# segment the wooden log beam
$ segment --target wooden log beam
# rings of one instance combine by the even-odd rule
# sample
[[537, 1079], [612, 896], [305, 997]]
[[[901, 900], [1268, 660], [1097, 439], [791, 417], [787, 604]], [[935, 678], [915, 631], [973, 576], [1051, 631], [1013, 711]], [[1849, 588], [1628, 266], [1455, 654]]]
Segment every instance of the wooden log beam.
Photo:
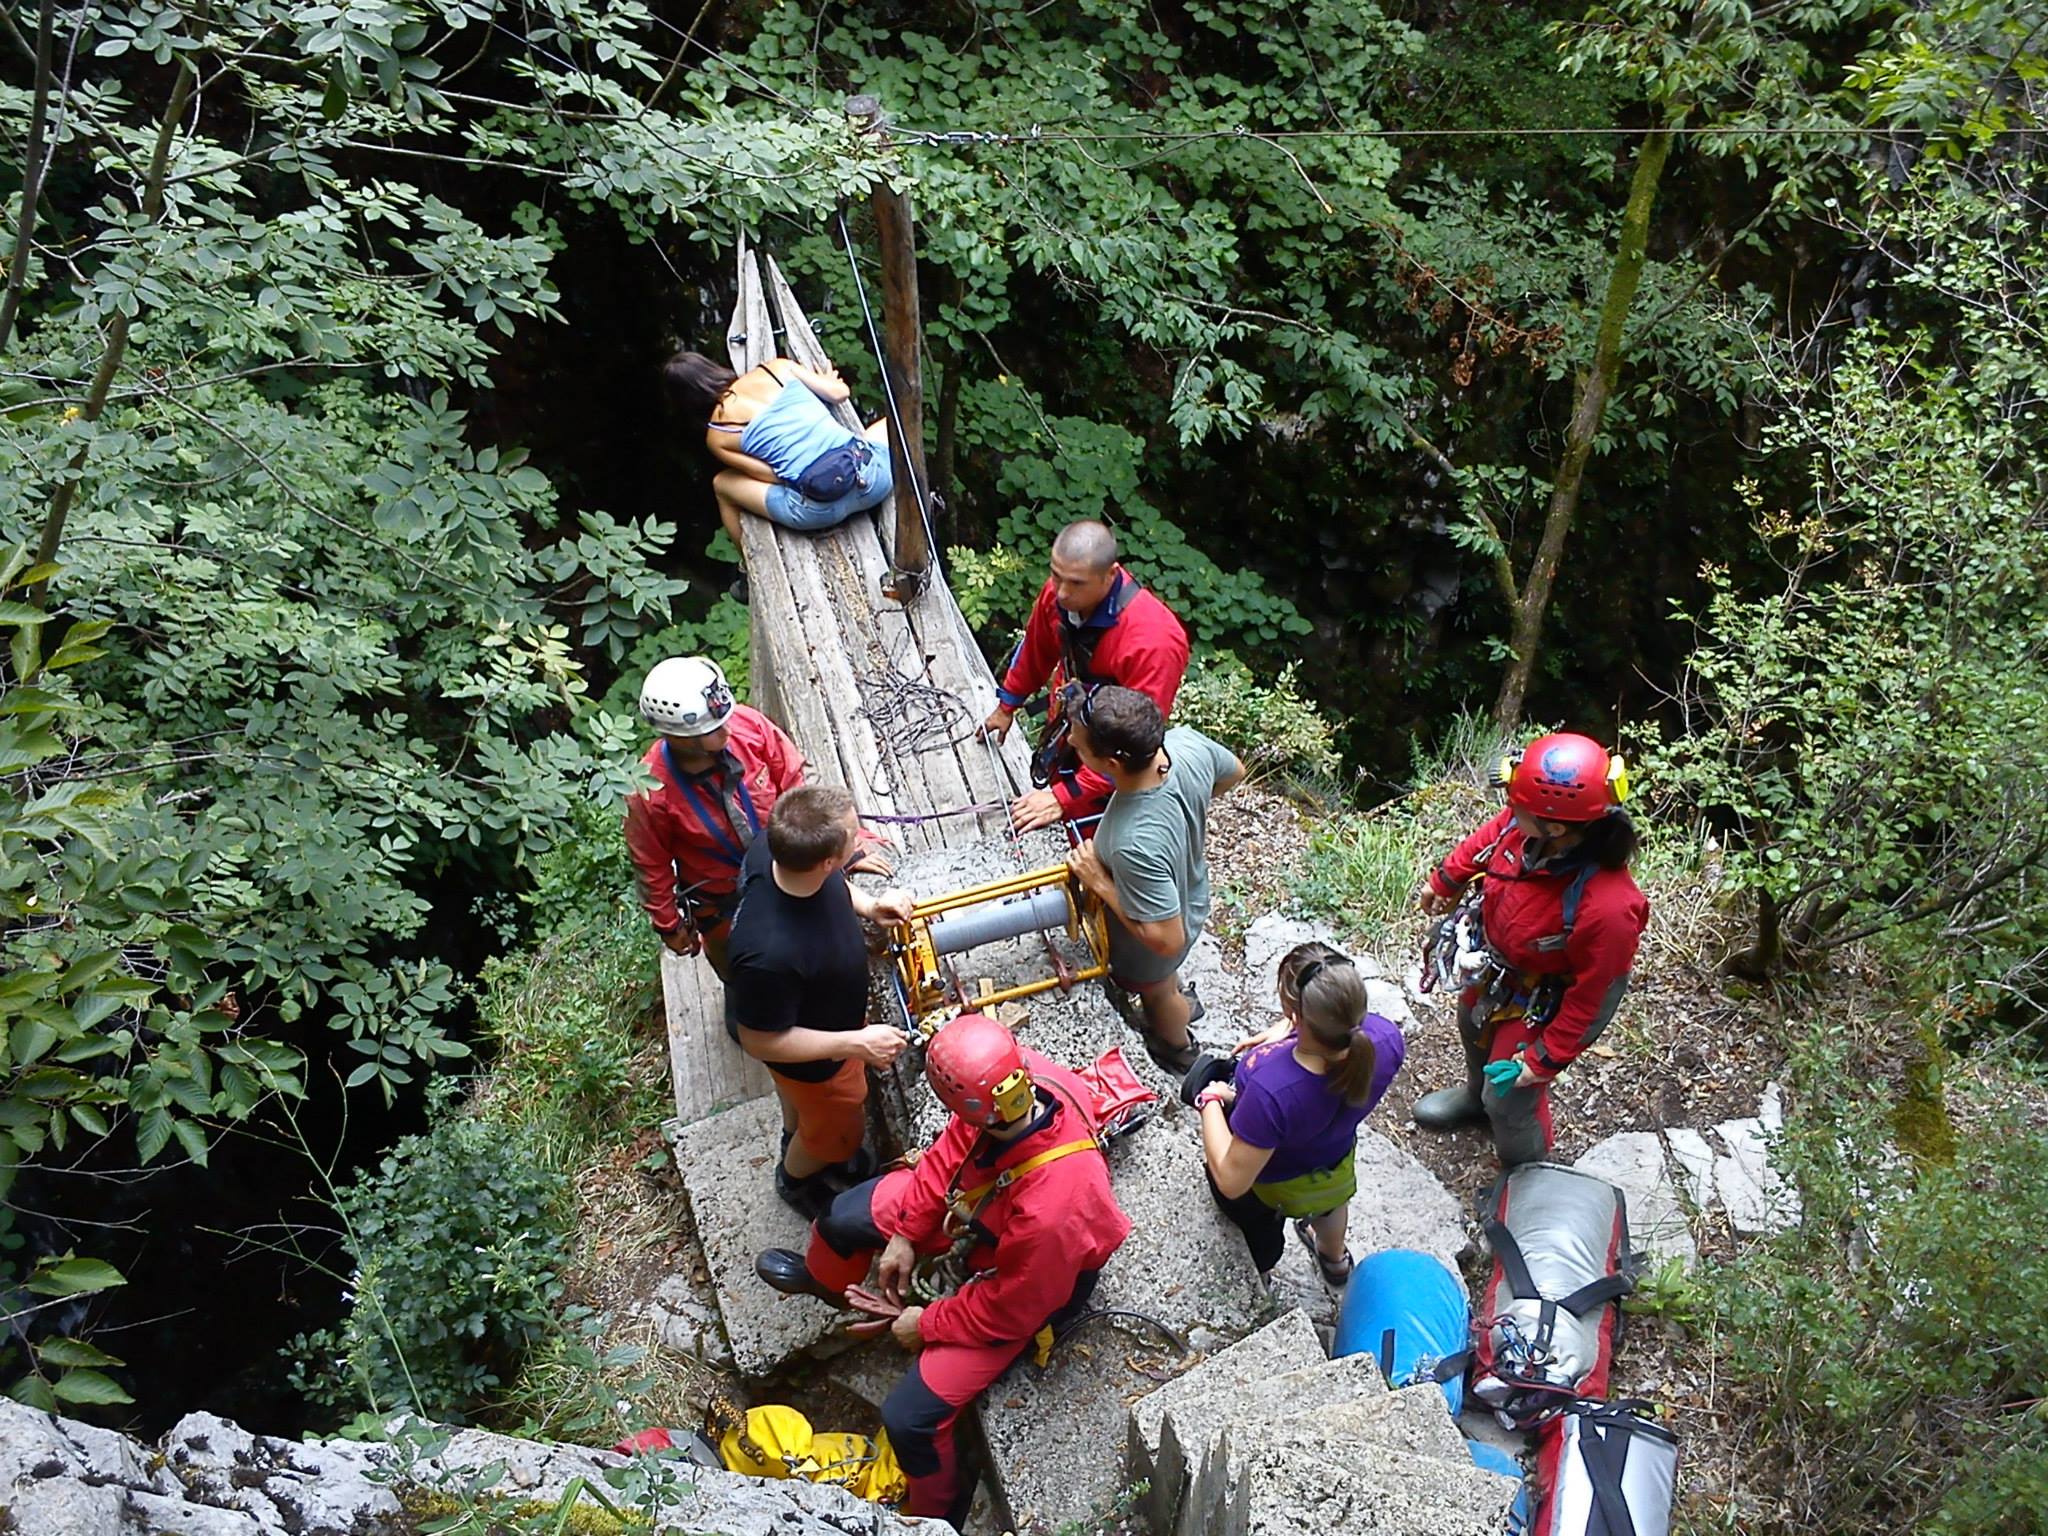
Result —
[[[923, 382], [921, 368], [922, 321], [916, 266], [914, 221], [909, 197], [883, 178], [871, 198], [881, 256], [885, 371], [895, 413], [890, 423], [890, 451], [899, 505], [913, 515], [898, 516], [893, 555], [894, 596], [907, 603], [916, 597], [931, 574], [932, 558], [923, 495], [930, 483], [925, 459]], [[855, 95], [846, 101], [846, 115], [863, 131], [878, 135], [884, 124], [879, 101], [871, 95]]]

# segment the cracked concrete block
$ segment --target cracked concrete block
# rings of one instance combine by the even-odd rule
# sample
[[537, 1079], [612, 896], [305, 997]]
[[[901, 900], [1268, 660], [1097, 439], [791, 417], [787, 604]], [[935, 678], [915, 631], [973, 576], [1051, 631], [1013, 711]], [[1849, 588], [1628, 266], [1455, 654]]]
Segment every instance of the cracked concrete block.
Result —
[[1680, 1127], [1662, 1132], [1672, 1160], [1676, 1166], [1679, 1186], [1695, 1212], [1703, 1210], [1711, 1203], [1714, 1193], [1714, 1170], [1717, 1154], [1699, 1131]]
[[778, 1197], [773, 1184], [773, 1168], [781, 1125], [779, 1105], [773, 1097], [753, 1101], [681, 1128], [675, 1143], [676, 1159], [691, 1206], [732, 1355], [741, 1370], [758, 1375], [831, 1333], [842, 1314], [813, 1297], [785, 1297], [766, 1286], [753, 1272], [756, 1254], [768, 1247], [805, 1249], [809, 1224]]
[[1688, 1265], [1697, 1260], [1697, 1249], [1688, 1218], [1669, 1173], [1663, 1141], [1654, 1132], [1622, 1132], [1606, 1138], [1581, 1156], [1573, 1166], [1626, 1192], [1631, 1245], [1657, 1260], [1676, 1258]]
[[[1018, 1528], [1037, 1518], [1055, 1526], [1105, 1510], [1120, 1491], [1128, 1405], [1188, 1366], [1177, 1350], [1141, 1323], [1106, 1318], [1082, 1326], [1062, 1341], [1047, 1369], [1022, 1362], [984, 1395], [983, 1426], [1010, 1511]], [[1103, 1271], [1090, 1310], [1144, 1312], [1182, 1334], [1197, 1350], [1214, 1350], [1247, 1334], [1262, 1318], [1269, 1304], [1240, 1235], [1218, 1212], [1206, 1192], [1191, 1114], [1177, 1107], [1111, 1149], [1113, 1189], [1134, 1226], [1132, 1235]]]
[[1757, 1234], [1781, 1230], [1799, 1218], [1797, 1194], [1788, 1187], [1769, 1163], [1769, 1139], [1760, 1117], [1724, 1121], [1714, 1129], [1730, 1153], [1717, 1159], [1715, 1167], [1716, 1190], [1734, 1228], [1740, 1233]]
[[1361, 1258], [1392, 1248], [1407, 1248], [1433, 1255], [1462, 1280], [1457, 1259], [1471, 1242], [1462, 1205], [1417, 1158], [1368, 1126], [1360, 1128], [1357, 1144], [1357, 1194], [1352, 1198], [1347, 1243], [1354, 1257]]
[[1470, 1463], [1463, 1438], [1449, 1414], [1441, 1388], [1425, 1383], [1368, 1398], [1344, 1401], [1322, 1408], [1303, 1410], [1269, 1422], [1264, 1432], [1272, 1445], [1295, 1444], [1308, 1451], [1335, 1441], [1352, 1448], [1375, 1447], [1407, 1457]]
[[1227, 1430], [1236, 1444], [1240, 1427], [1249, 1425], [1272, 1426], [1298, 1416], [1310, 1415], [1348, 1403], [1388, 1396], [1387, 1387], [1372, 1356], [1352, 1355], [1270, 1375], [1238, 1387], [1204, 1393], [1152, 1407], [1141, 1401], [1132, 1414], [1148, 1453], [1157, 1454], [1161, 1420], [1171, 1419], [1179, 1442], [1190, 1451], [1213, 1444]]
[[1326, 1536], [1335, 1531], [1350, 1536], [1499, 1536], [1516, 1490], [1513, 1480], [1477, 1469], [1469, 1462], [1408, 1456], [1375, 1445], [1349, 1446], [1340, 1441], [1310, 1447], [1237, 1445], [1233, 1436], [1232, 1465], [1246, 1467], [1250, 1480], [1249, 1536]]
[[1210, 1354], [1185, 1373], [1139, 1398], [1131, 1407], [1131, 1416], [1148, 1448], [1156, 1449], [1159, 1420], [1175, 1406], [1209, 1396], [1245, 1392], [1261, 1381], [1289, 1371], [1311, 1368], [1325, 1362], [1326, 1356], [1309, 1318], [1299, 1309], [1291, 1309], [1245, 1337]]

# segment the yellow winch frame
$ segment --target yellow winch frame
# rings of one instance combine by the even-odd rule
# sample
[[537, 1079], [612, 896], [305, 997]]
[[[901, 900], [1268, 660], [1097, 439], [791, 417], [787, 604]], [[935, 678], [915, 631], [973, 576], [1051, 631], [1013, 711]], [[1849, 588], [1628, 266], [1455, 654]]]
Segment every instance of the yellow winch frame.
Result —
[[[1010, 876], [918, 903], [908, 921], [890, 927], [891, 952], [908, 1010], [915, 1020], [936, 1010], [970, 1004], [985, 1007], [1104, 976], [1109, 972], [1107, 913], [1102, 903], [1082, 886], [1064, 862]], [[936, 950], [930, 920], [945, 913], [1040, 891], [1050, 887], [1062, 887], [1067, 897], [1067, 937], [1086, 945], [1091, 963], [1075, 971], [1058, 965], [1058, 973], [1044, 979], [986, 992], [973, 998], [962, 996]]]

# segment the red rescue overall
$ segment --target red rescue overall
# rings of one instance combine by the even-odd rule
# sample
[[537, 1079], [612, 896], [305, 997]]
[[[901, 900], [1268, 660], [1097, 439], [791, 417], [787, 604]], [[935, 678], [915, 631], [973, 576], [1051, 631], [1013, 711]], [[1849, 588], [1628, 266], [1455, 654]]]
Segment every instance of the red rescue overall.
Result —
[[[1548, 1082], [1600, 1036], [1619, 1005], [1649, 913], [1647, 901], [1628, 870], [1591, 869], [1569, 858], [1525, 866], [1525, 839], [1507, 808], [1467, 837], [1428, 878], [1433, 891], [1453, 900], [1471, 879], [1482, 873], [1481, 920], [1487, 946], [1520, 977], [1513, 999], [1480, 1011], [1482, 992], [1470, 987], [1460, 996], [1459, 1019], [1468, 1059], [1468, 1082], [1488, 1112], [1503, 1163], [1539, 1160], [1553, 1145]], [[1539, 1082], [1496, 1097], [1480, 1074], [1486, 1063], [1510, 1059], [1519, 1051]], [[1547, 1022], [1533, 1023], [1523, 1011], [1545, 977], [1563, 988]], [[1576, 886], [1576, 912], [1568, 924], [1565, 908]]]
[[[1172, 612], [1119, 565], [1109, 594], [1085, 620], [1073, 622], [1057, 604], [1055, 581], [1047, 581], [1033, 606], [1024, 635], [1013, 654], [997, 694], [1005, 705], [1016, 709], [1049, 684], [1056, 719], [1062, 687], [1069, 681], [1123, 686], [1148, 695], [1168, 719], [1190, 657], [1186, 631]], [[1075, 762], [1055, 776], [1051, 785], [1064, 819], [1072, 821], [1097, 815], [1107, 803], [1112, 787], [1093, 771]]]
[[[654, 789], [634, 794], [626, 802], [624, 830], [629, 853], [637, 871], [641, 903], [658, 933], [672, 933], [684, 920], [694, 922], [716, 962], [720, 960], [736, 894], [738, 871], [748, 848], [781, 796], [804, 782], [806, 763], [800, 748], [772, 721], [750, 706], [737, 705], [727, 723], [728, 738], [718, 768], [696, 776], [680, 772], [659, 738], [641, 760], [658, 782]], [[880, 841], [863, 828], [862, 847]]]
[[[919, 1323], [924, 1346], [881, 1410], [889, 1438], [909, 1478], [908, 1514], [955, 1518], [963, 1491], [953, 1430], [960, 1412], [1011, 1364], [1043, 1326], [1084, 1305], [1100, 1269], [1132, 1230], [1111, 1192], [1106, 1160], [1097, 1149], [1044, 1161], [988, 1195], [973, 1214], [977, 1241], [967, 1254], [968, 1281], [954, 1294], [925, 1306]], [[864, 1280], [881, 1244], [902, 1235], [922, 1254], [941, 1254], [953, 1244], [946, 1224], [951, 1194], [998, 1181], [1002, 1173], [1098, 1133], [1088, 1088], [1075, 1074], [1027, 1048], [1021, 1053], [1038, 1089], [1040, 1106], [1030, 1130], [1013, 1142], [999, 1143], [955, 1115], [913, 1168], [895, 1171], [846, 1192], [813, 1228], [805, 1265], [816, 1279], [836, 1291]]]

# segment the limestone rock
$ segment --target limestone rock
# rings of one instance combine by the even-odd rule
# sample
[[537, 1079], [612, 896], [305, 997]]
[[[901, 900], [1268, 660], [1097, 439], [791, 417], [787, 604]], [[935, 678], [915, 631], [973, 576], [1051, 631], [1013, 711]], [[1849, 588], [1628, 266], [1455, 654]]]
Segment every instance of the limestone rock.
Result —
[[1697, 1259], [1697, 1249], [1687, 1216], [1669, 1172], [1664, 1144], [1655, 1132], [1622, 1132], [1604, 1139], [1579, 1158], [1574, 1167], [1625, 1191], [1631, 1244], [1657, 1261], [1675, 1257], [1688, 1266]]
[[1249, 1536], [1322, 1536], [1341, 1531], [1347, 1536], [1498, 1536], [1517, 1488], [1513, 1480], [1477, 1469], [1471, 1463], [1406, 1456], [1372, 1445], [1351, 1447], [1336, 1439], [1324, 1445], [1233, 1448], [1232, 1464], [1246, 1467], [1250, 1482]]
[[1690, 1128], [1669, 1128], [1663, 1134], [1671, 1157], [1676, 1166], [1682, 1192], [1694, 1211], [1704, 1211], [1713, 1198], [1716, 1154], [1703, 1135]]
[[1728, 1148], [1728, 1155], [1717, 1158], [1715, 1169], [1715, 1190], [1736, 1231], [1748, 1234], [1766, 1233], [1783, 1229], [1797, 1219], [1799, 1207], [1796, 1193], [1786, 1185], [1769, 1160], [1769, 1135], [1760, 1117], [1726, 1121], [1715, 1127], [1715, 1133]]
[[[0, 1504], [21, 1536], [377, 1536], [409, 1528], [396, 1490], [409, 1489], [457, 1497], [482, 1482], [486, 1469], [501, 1468], [485, 1495], [545, 1504], [560, 1502], [573, 1481], [603, 1487], [606, 1474], [627, 1466], [626, 1459], [605, 1451], [527, 1441], [474, 1430], [455, 1432], [434, 1452], [402, 1435], [396, 1443], [300, 1442], [256, 1435], [210, 1414], [190, 1414], [165, 1437], [160, 1455], [121, 1436], [0, 1399]], [[665, 1476], [669, 1462], [656, 1462], [644, 1500], [614, 1489], [610, 1496], [636, 1505], [658, 1533], [717, 1531], [727, 1536], [906, 1536], [923, 1529], [836, 1489], [795, 1482], [769, 1482], [696, 1466]]]
[[1181, 1445], [1191, 1452], [1214, 1443], [1228, 1431], [1234, 1444], [1240, 1443], [1240, 1431], [1250, 1425], [1266, 1429], [1302, 1415], [1311, 1415], [1340, 1405], [1388, 1395], [1388, 1390], [1371, 1355], [1353, 1355], [1269, 1376], [1244, 1387], [1209, 1393], [1164, 1405], [1164, 1412], [1148, 1410], [1142, 1402], [1133, 1415], [1148, 1452], [1157, 1453], [1160, 1420], [1170, 1418]]

